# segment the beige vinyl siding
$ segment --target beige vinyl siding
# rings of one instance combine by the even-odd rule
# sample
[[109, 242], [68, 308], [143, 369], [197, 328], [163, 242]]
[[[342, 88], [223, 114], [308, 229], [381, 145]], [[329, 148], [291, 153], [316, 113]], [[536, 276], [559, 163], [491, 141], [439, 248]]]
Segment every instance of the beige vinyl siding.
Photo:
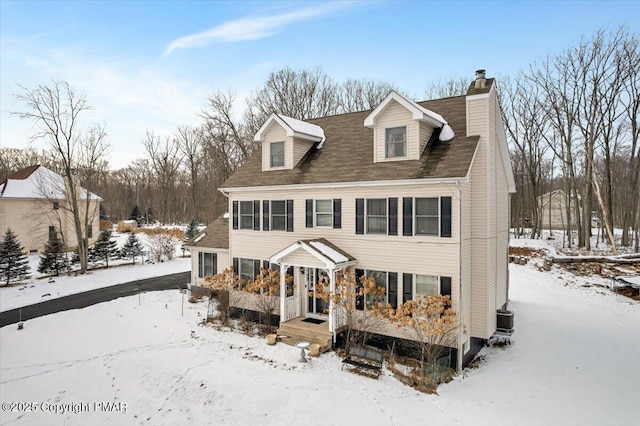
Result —
[[[497, 169], [496, 186], [496, 265], [497, 269], [496, 274], [496, 304], [498, 309], [502, 307], [507, 301], [508, 295], [508, 250], [509, 240], [510, 212], [509, 208], [510, 202], [507, 173], [503, 164], [511, 160], [508, 158], [503, 158], [503, 151], [496, 147], [496, 171]], [[494, 101], [496, 140], [499, 144], [507, 144], [506, 140], [503, 140], [504, 133], [499, 131], [500, 127], [504, 127], [498, 104]]]
[[297, 138], [293, 138], [293, 148], [292, 167], [295, 167], [302, 158], [306, 155], [309, 150], [313, 146], [313, 142], [312, 142]]
[[[325, 238], [357, 259], [356, 268], [397, 272], [401, 286], [401, 273], [409, 273], [452, 277], [452, 300], [457, 300], [459, 246], [457, 189], [455, 184], [439, 184], [414, 187], [405, 186], [332, 189], [319, 189], [311, 191], [267, 191], [250, 194], [240, 193], [230, 193], [230, 206], [234, 200], [294, 199], [294, 232], [284, 232], [232, 230], [230, 236], [231, 257], [239, 257], [255, 259], [267, 259], [296, 241], [302, 239]], [[452, 238], [420, 236], [402, 236], [402, 197], [436, 197], [439, 196], [452, 196]], [[355, 198], [385, 198], [390, 196], [398, 198], [398, 236], [378, 235], [355, 235]], [[340, 198], [342, 202], [342, 229], [305, 227], [305, 199], [329, 199]]]
[[270, 144], [274, 142], [285, 142], [284, 146], [285, 154], [285, 162], [283, 167], [274, 168], [274, 170], [280, 170], [288, 168], [288, 169], [292, 168], [293, 155], [292, 154], [292, 138], [287, 137], [285, 129], [281, 125], [274, 121], [270, 125], [264, 135], [264, 139], [262, 143], [263, 157], [262, 155], [263, 161], [262, 170], [265, 171], [271, 170], [270, 163]]
[[423, 122], [419, 122], [419, 145], [417, 154], [419, 158], [424, 150], [432, 134], [433, 134], [434, 128]]
[[[412, 118], [411, 112], [395, 101], [391, 101], [381, 114], [377, 118], [374, 130], [374, 162], [392, 161], [396, 161], [408, 159], [419, 159], [419, 130], [418, 122]], [[384, 129], [405, 126], [407, 129], [407, 157], [385, 159], [385, 143], [386, 133]]]
[[468, 335], [470, 334], [472, 315], [472, 258], [473, 254], [472, 247], [472, 237], [471, 233], [472, 223], [472, 209], [471, 186], [469, 183], [461, 183], [461, 219], [460, 224], [461, 232], [460, 263], [461, 302], [462, 306], [459, 312], [460, 314], [459, 320], [466, 329]]
[[[16, 234], [21, 245], [28, 251], [36, 250], [43, 251], [49, 235], [49, 226], [55, 226], [68, 248], [73, 250], [77, 245], [74, 222], [71, 213], [66, 209], [64, 200], [59, 201], [60, 207], [57, 211], [53, 209], [53, 201], [42, 199], [32, 199], [0, 198], [0, 215], [2, 219], [0, 231], [3, 235], [9, 227]], [[97, 239], [99, 232], [99, 218], [97, 201], [91, 201], [90, 207], [93, 231], [93, 236], [89, 240], [90, 245]], [[84, 212], [85, 201], [82, 199], [81, 211]]]
[[216, 258], [217, 264], [216, 266], [218, 274], [228, 267], [232, 265], [229, 256], [229, 250], [225, 249], [203, 248], [191, 248], [191, 283], [195, 285], [204, 285], [204, 278], [198, 278], [199, 270], [198, 260], [199, 260], [199, 252], [216, 253]]
[[489, 197], [488, 234], [488, 241], [487, 264], [488, 270], [487, 293], [487, 306], [486, 329], [487, 336], [491, 335], [495, 332], [497, 319], [496, 312], [498, 308], [497, 297], [497, 214], [498, 209], [497, 202], [497, 183], [499, 172], [498, 167], [501, 167], [501, 161], [499, 157], [499, 150], [497, 136], [497, 127], [496, 106], [497, 98], [494, 90], [491, 95], [487, 98], [488, 126], [488, 137], [487, 141], [489, 174], [488, 199]]
[[303, 249], [299, 249], [288, 255], [283, 258], [283, 262], [289, 265], [320, 268], [325, 268], [325, 265], [319, 260]]

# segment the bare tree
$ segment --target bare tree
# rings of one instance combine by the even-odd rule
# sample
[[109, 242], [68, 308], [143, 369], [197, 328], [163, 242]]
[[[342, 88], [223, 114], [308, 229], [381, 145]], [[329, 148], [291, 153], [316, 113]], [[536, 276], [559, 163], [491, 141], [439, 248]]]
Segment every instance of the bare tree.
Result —
[[455, 77], [443, 78], [441, 77], [429, 84], [425, 92], [427, 99], [434, 99], [458, 96], [466, 94], [470, 84], [468, 78], [464, 77]]
[[181, 155], [179, 155], [179, 144], [167, 136], [163, 138], [155, 135], [152, 131], [147, 131], [146, 138], [143, 143], [151, 161], [151, 165], [158, 183], [162, 198], [162, 218], [165, 223], [173, 221], [173, 210], [170, 204], [175, 194], [175, 182], [182, 159]]
[[[105, 133], [101, 126], [94, 126], [87, 136], [83, 137], [79, 129], [80, 123], [80, 117], [84, 111], [91, 109], [84, 94], [79, 94], [67, 81], [54, 81], [51, 86], [38, 85], [35, 89], [30, 89], [20, 86], [23, 92], [15, 95], [15, 99], [25, 107], [24, 111], [13, 113], [20, 117], [34, 122], [36, 133], [31, 137], [31, 141], [42, 139], [46, 140], [55, 155], [56, 160], [60, 164], [66, 188], [66, 197], [72, 216], [77, 242], [77, 246], [80, 263], [81, 273], [85, 273], [87, 268], [88, 241], [85, 237], [88, 225], [87, 220], [88, 216], [83, 214], [80, 197], [80, 192], [76, 190], [78, 183], [75, 177], [75, 170], [82, 165], [82, 160], [87, 157], [86, 151], [93, 148], [89, 145], [95, 141], [91, 134]], [[93, 145], [97, 150], [99, 146], [106, 145], [104, 138], [100, 138], [101, 144]]]
[[203, 157], [201, 151], [201, 143], [202, 139], [198, 133], [198, 129], [184, 126], [177, 129], [176, 140], [178, 142], [183, 158], [183, 162], [188, 176], [189, 190], [191, 196], [190, 205], [190, 213], [192, 217], [199, 218], [198, 198], [199, 182], [199, 175], [201, 166], [203, 161]]
[[399, 89], [394, 85], [388, 82], [376, 81], [368, 79], [348, 79], [340, 86], [338, 102], [340, 111], [345, 113], [373, 109], [392, 91], [399, 92]]

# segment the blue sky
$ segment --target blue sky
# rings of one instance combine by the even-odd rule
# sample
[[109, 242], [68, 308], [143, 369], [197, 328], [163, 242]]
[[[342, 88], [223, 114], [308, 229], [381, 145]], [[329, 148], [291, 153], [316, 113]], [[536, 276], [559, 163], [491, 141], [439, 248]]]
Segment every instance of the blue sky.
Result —
[[320, 66], [335, 79], [366, 78], [393, 82], [419, 101], [429, 83], [440, 78], [465, 76], [471, 79], [476, 69], [485, 68], [489, 77], [512, 74], [550, 53], [557, 52], [584, 35], [589, 36], [598, 28], [615, 28], [625, 23], [632, 32], [640, 30], [640, 2], [417, 2], [209, 2], [45, 1], [37, 2], [0, 0], [0, 147], [25, 147], [33, 130], [30, 124], [7, 113], [20, 109], [11, 96], [19, 91], [18, 83], [29, 88], [58, 79], [66, 80], [85, 93], [94, 110], [85, 116], [85, 123], [105, 123], [112, 148], [110, 160], [115, 169], [145, 155], [141, 142], [147, 129], [170, 135], [178, 125], [198, 124], [197, 114], [205, 104], [207, 95], [217, 90], [231, 89], [240, 100], [262, 84], [270, 72], [288, 66], [297, 69]]

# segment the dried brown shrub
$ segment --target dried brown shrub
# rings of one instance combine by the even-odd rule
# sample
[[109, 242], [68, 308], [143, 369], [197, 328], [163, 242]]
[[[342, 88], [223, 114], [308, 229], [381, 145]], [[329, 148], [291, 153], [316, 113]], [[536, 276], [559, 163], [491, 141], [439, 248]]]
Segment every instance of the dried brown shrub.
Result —
[[138, 228], [134, 233], [143, 233], [147, 235], [152, 236], [160, 234], [164, 234], [172, 236], [179, 240], [184, 240], [184, 236], [185, 234], [183, 230], [175, 228], [167, 228], [160, 227], [156, 228]]

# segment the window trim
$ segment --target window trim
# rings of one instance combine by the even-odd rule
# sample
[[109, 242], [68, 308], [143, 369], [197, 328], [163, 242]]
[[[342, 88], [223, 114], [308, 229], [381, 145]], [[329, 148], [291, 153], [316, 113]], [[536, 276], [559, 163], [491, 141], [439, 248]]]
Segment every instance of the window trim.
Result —
[[[436, 196], [434, 197], [413, 197], [413, 212], [412, 216], [413, 224], [413, 236], [428, 237], [435, 237], [439, 238], [441, 235], [441, 225], [440, 227], [441, 219], [441, 207], [440, 196]], [[417, 214], [417, 199], [436, 199], [437, 208], [438, 212], [436, 217], [437, 223], [437, 234], [430, 234], [418, 233], [418, 229], [417, 222], [418, 216], [423, 217], [432, 217], [434, 216], [420, 215]]]
[[256, 279], [255, 266], [255, 261], [254, 259], [244, 258], [238, 258], [238, 270], [237, 275], [239, 280], [243, 279], [243, 275], [242, 268], [243, 261], [250, 262], [251, 264], [252, 276], [250, 280], [252, 281]]
[[[365, 276], [367, 280], [369, 277], [371, 272], [381, 272], [385, 274], [385, 289], [384, 300], [383, 304], [389, 304], [388, 298], [389, 290], [389, 271], [364, 269], [364, 276]], [[364, 302], [365, 309], [368, 305], [368, 301], [366, 298]]]
[[[270, 168], [278, 168], [285, 167], [285, 141], [279, 141], [275, 142], [270, 142], [269, 147]], [[282, 164], [278, 165], [274, 165], [274, 160], [273, 147], [277, 144], [282, 144]]]
[[422, 276], [435, 277], [437, 280], [436, 284], [437, 286], [437, 290], [436, 294], [441, 294], [442, 291], [441, 286], [441, 276], [437, 275], [419, 274], [413, 274], [413, 299], [411, 300], [417, 300], [418, 295], [417, 294], [417, 278], [418, 276]]
[[[334, 206], [333, 199], [313, 199], [313, 220], [314, 228], [323, 228], [332, 229], [334, 224]], [[317, 212], [317, 201], [324, 201], [329, 202], [330, 210], [329, 212]], [[317, 214], [325, 215], [329, 215], [331, 220], [331, 225], [318, 225]]]
[[[249, 200], [247, 201], [239, 201], [238, 214], [238, 230], [254, 230], [254, 201]], [[248, 218], [249, 214], [245, 213], [242, 213], [242, 207], [243, 203], [248, 203], [251, 207], [251, 211], [250, 215], [251, 219], [251, 226], [247, 228], [248, 227], [243, 227], [243, 216]]]
[[[376, 235], [388, 235], [389, 207], [388, 198], [365, 198], [364, 209], [364, 228], [365, 234]], [[385, 211], [384, 220], [385, 228], [384, 232], [369, 232], [369, 214], [368, 210], [369, 210], [368, 206], [370, 199], [371, 201], [376, 200], [384, 200]], [[382, 216], [376, 215], [377, 218]]]
[[[269, 230], [279, 232], [287, 232], [287, 204], [286, 200], [269, 200], [269, 220], [270, 226]], [[278, 214], [275, 216], [282, 216], [284, 220], [283, 222], [284, 228], [282, 229], [275, 229], [273, 223], [274, 210], [273, 205], [274, 202], [280, 202], [284, 204], [284, 214]]]
[[210, 255], [212, 261], [211, 265], [212, 269], [212, 275], [215, 275], [217, 272], [217, 255], [215, 252], [211, 252], [199, 251], [198, 254], [198, 278], [203, 278], [208, 275], [204, 275], [204, 259], [205, 255]]
[[[403, 126], [400, 126], [385, 128], [384, 151], [385, 151], [384, 156], [385, 159], [400, 159], [407, 158], [408, 154], [407, 152], [408, 148], [408, 138], [407, 125]], [[404, 155], [399, 155], [389, 156], [388, 154], [390, 142], [389, 144], [389, 138], [390, 132], [398, 129], [404, 129]], [[400, 143], [398, 142], [394, 142], [393, 145]]]

